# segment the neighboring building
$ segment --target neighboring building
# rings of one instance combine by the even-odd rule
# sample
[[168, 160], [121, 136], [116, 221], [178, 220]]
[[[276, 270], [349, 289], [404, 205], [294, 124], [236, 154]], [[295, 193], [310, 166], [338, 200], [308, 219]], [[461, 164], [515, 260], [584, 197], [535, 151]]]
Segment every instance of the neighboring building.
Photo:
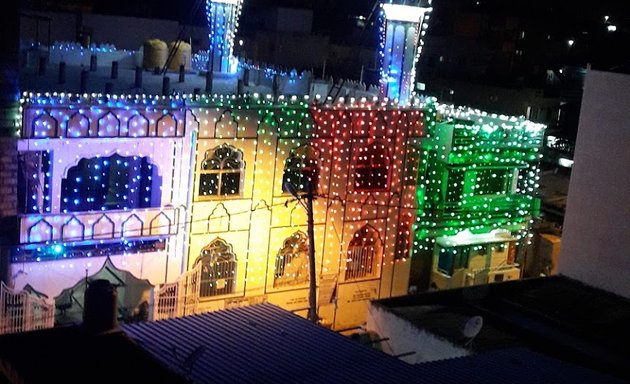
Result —
[[626, 146], [630, 143], [630, 131], [627, 124], [630, 119], [630, 91], [630, 76], [624, 74], [589, 71], [586, 78], [573, 168], [568, 196], [562, 248], [558, 268], [558, 272], [626, 297], [630, 297], [630, 282], [626, 274], [630, 269], [630, 258], [627, 250], [630, 246], [630, 205], [627, 192], [630, 187], [630, 179], [627, 166], [630, 162], [630, 156]]
[[[627, 382], [630, 378], [627, 366], [630, 356], [627, 346], [630, 340], [626, 324], [630, 314], [630, 302], [624, 298], [563, 276], [548, 277], [434, 292], [375, 301], [370, 306], [366, 330], [379, 340], [387, 340], [379, 344], [384, 351], [393, 355], [405, 355], [400, 358], [413, 364], [459, 357], [484, 360], [485, 353], [499, 354], [524, 348], [549, 357], [611, 375], [598, 378], [585, 376], [576, 382]], [[549, 382], [556, 382], [550, 372]], [[531, 362], [538, 359], [533, 355]], [[500, 377], [502, 383], [507, 377]], [[536, 369], [546, 369], [544, 365]]]
[[415, 239], [412, 273], [412, 284], [422, 291], [429, 285], [433, 288], [443, 289], [519, 279], [529, 236], [530, 222], [538, 213], [539, 201], [534, 194], [537, 184], [539, 153], [544, 131], [543, 126], [521, 119], [486, 114], [478, 111], [439, 106], [433, 113], [437, 114], [436, 120], [428, 126], [427, 135], [423, 140], [418, 195], [420, 204]]

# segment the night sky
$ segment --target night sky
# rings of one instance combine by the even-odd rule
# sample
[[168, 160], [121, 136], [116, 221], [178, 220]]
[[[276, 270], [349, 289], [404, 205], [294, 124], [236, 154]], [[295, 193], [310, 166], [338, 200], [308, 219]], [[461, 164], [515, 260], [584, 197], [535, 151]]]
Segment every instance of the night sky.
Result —
[[[492, 18], [500, 20], [507, 15], [529, 19], [528, 23], [542, 35], [548, 33], [558, 40], [574, 39], [579, 42], [573, 49], [575, 53], [568, 64], [583, 65], [587, 63], [603, 62], [602, 67], [625, 64], [629, 58], [630, 34], [630, 0], [601, 0], [595, 1], [571, 0], [433, 0], [433, 11], [428, 32], [429, 37], [437, 36], [452, 28], [455, 10], [484, 13], [491, 19], [488, 25], [492, 25]], [[310, 8], [314, 10], [313, 33], [330, 36], [333, 42], [351, 45], [376, 46], [378, 41], [375, 27], [368, 25], [362, 33], [357, 33], [355, 15], [368, 16], [375, 5], [376, 0], [245, 0], [239, 35], [245, 38], [252, 38], [262, 25], [263, 10], [273, 6]], [[24, 0], [25, 7], [54, 10], [77, 11], [177, 20], [184, 24], [205, 25], [205, 0]], [[617, 34], [605, 34], [603, 27], [603, 15], [608, 15], [617, 27]], [[396, 0], [400, 2], [412, 3], [420, 0]], [[364, 36], [357, 40], [358, 35]], [[378, 20], [373, 16], [373, 22]]]

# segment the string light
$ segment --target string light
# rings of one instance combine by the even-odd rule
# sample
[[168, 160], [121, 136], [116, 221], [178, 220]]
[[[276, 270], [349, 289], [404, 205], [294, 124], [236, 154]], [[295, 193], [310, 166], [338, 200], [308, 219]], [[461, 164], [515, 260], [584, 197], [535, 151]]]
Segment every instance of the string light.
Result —
[[[26, 176], [27, 204], [21, 220], [20, 250], [14, 260], [48, 262], [102, 254], [135, 255], [148, 252], [184, 259], [183, 273], [201, 272], [205, 298], [213, 300], [232, 294], [247, 295], [305, 288], [308, 282], [304, 250], [306, 242], [306, 214], [286, 191], [287, 182], [303, 193], [312, 187], [317, 197], [314, 206], [317, 267], [319, 275], [337, 275], [340, 284], [372, 288], [379, 292], [381, 279], [408, 281], [409, 268], [394, 268], [412, 258], [431, 260], [438, 254], [434, 267], [445, 268], [450, 256], [463, 254], [456, 244], [481, 238], [515, 243], [528, 238], [529, 223], [537, 210], [536, 183], [543, 126], [515, 117], [502, 116], [437, 103], [432, 98], [411, 98], [400, 104], [400, 93], [381, 100], [351, 99], [324, 106], [305, 98], [253, 94], [241, 96], [180, 95], [38, 94], [23, 94], [21, 154], [35, 153], [20, 165]], [[231, 48], [242, 1], [208, 1], [212, 45], [219, 70], [231, 70]], [[378, 293], [381, 297], [405, 293], [404, 283]], [[162, 281], [165, 272], [158, 267], [147, 275], [154, 283]], [[486, 255], [489, 248], [474, 243], [473, 251]], [[425, 27], [424, 22], [414, 30], [416, 40]]]

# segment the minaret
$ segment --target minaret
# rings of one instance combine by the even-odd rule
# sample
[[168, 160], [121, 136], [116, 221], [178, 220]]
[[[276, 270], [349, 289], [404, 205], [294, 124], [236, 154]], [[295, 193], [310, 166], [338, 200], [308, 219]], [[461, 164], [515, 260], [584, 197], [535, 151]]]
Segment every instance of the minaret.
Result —
[[237, 69], [237, 59], [232, 56], [234, 44], [234, 40], [238, 25], [238, 21], [240, 14], [243, 0], [206, 0], [206, 12], [209, 28], [209, 55], [211, 59], [209, 63], [209, 70], [213, 72], [228, 73], [234, 73]]
[[391, 2], [382, 4], [384, 20], [381, 26], [381, 32], [382, 36], [380, 53], [382, 62], [381, 73], [381, 87], [380, 94], [381, 98], [398, 99], [399, 104], [407, 104], [414, 89], [415, 75], [415, 65], [422, 48], [422, 41], [429, 18], [431, 0], [416, 0], [411, 2], [424, 5], [409, 5], [395, 4]]

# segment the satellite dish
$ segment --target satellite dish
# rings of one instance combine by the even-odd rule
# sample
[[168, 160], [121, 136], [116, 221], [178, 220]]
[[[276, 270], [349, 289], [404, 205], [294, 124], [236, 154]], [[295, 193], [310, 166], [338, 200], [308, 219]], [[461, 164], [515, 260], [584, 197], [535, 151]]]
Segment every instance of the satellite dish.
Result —
[[469, 339], [475, 338], [480, 331], [483, 325], [483, 318], [480, 316], [474, 316], [467, 321], [464, 326], [462, 330], [463, 336]]

